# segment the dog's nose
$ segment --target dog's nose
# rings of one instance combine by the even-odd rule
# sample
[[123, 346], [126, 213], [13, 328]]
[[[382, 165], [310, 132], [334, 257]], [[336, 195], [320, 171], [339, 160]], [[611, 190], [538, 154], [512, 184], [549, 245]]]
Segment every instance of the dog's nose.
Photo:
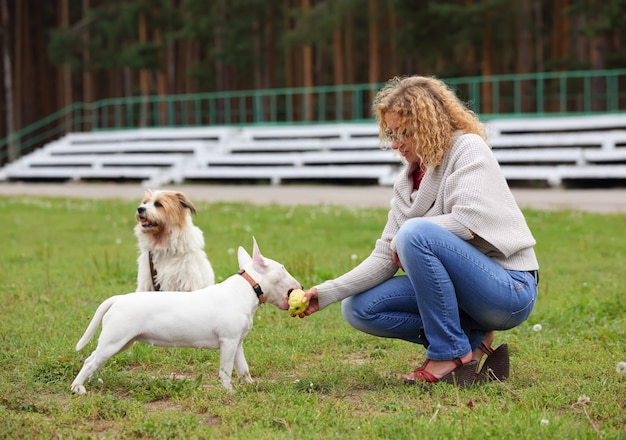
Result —
[[142, 206], [139, 206], [137, 209], [137, 213], [139, 214], [143, 214], [146, 210], [146, 208]]

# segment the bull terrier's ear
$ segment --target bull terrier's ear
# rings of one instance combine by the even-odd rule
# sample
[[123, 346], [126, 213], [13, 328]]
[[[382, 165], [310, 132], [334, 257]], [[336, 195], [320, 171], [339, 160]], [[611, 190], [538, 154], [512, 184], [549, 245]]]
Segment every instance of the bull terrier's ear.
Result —
[[253, 236], [253, 254], [252, 258], [255, 266], [255, 268], [260, 269], [265, 268], [267, 265], [264, 258], [261, 254], [259, 249], [255, 238]]
[[252, 259], [245, 249], [244, 248], [240, 246], [238, 249], [238, 259], [239, 267], [240, 269], [244, 267], [244, 266], [252, 261]]

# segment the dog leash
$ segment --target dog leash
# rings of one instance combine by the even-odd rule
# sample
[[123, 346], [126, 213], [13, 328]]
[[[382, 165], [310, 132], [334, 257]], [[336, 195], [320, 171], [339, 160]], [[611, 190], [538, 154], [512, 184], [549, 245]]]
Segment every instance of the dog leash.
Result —
[[258, 298], [260, 304], [263, 304], [265, 302], [264, 298], [264, 294], [262, 290], [260, 285], [243, 269], [238, 270], [238, 274], [242, 276], [243, 278], [247, 280], [254, 290]]
[[149, 263], [152, 280], [155, 291], [160, 291], [160, 285], [156, 280], [157, 276], [157, 272], [154, 266], [151, 252], [149, 252]]

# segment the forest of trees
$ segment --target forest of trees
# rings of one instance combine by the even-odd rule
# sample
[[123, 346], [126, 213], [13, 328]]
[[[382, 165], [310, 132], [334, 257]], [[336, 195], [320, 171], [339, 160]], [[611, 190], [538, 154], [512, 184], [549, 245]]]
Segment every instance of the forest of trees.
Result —
[[112, 97], [198, 93], [203, 92], [328, 85], [379, 83], [393, 76], [417, 73], [445, 78], [518, 73], [617, 68], [626, 67], [626, 0], [0, 0], [3, 86], [0, 95], [0, 138], [75, 102], [89, 102]]

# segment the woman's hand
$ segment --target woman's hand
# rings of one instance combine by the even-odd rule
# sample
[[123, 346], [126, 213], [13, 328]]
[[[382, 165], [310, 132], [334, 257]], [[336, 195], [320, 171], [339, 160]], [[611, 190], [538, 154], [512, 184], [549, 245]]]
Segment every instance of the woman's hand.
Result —
[[309, 305], [305, 311], [299, 315], [294, 315], [303, 318], [312, 314], [319, 311], [318, 293], [316, 288], [312, 288], [305, 291], [305, 297], [309, 300]]
[[400, 269], [404, 270], [402, 265], [400, 261], [396, 252], [392, 252], [392, 260]]

